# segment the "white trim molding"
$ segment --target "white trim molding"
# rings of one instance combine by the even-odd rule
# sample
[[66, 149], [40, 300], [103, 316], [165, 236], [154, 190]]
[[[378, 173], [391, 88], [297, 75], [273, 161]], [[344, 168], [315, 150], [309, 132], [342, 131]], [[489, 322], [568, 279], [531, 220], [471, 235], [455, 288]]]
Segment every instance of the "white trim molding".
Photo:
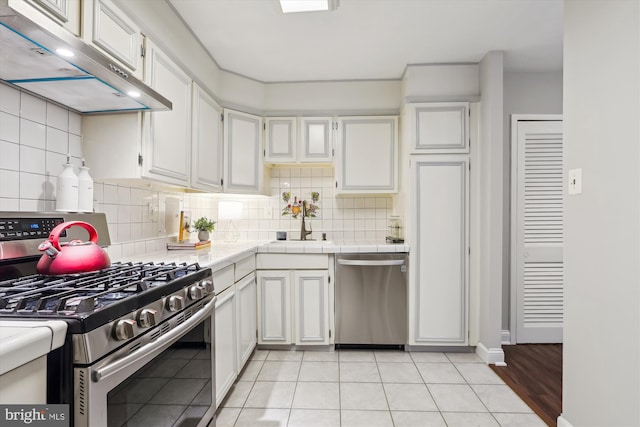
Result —
[[501, 333], [501, 344], [504, 345], [508, 345], [513, 344], [511, 341], [511, 334], [510, 330], [502, 330]]
[[562, 414], [557, 418], [557, 427], [573, 427], [571, 423], [565, 418], [564, 418]]
[[483, 343], [478, 343], [476, 349], [476, 353], [485, 363], [489, 364], [493, 364], [497, 366], [506, 366], [506, 363], [504, 361], [504, 353], [502, 348], [487, 348]]

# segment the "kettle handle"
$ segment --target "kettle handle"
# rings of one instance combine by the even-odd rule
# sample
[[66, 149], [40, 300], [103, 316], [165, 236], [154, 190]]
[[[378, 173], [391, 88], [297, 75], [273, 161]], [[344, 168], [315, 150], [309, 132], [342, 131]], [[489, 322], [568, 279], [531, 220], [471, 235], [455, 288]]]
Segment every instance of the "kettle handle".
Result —
[[53, 228], [50, 234], [48, 239], [56, 250], [62, 250], [59, 241], [60, 234], [65, 230], [74, 226], [79, 226], [85, 229], [89, 234], [89, 239], [92, 243], [97, 244], [98, 240], [98, 235], [97, 231], [91, 224], [81, 221], [68, 221], [60, 224]]

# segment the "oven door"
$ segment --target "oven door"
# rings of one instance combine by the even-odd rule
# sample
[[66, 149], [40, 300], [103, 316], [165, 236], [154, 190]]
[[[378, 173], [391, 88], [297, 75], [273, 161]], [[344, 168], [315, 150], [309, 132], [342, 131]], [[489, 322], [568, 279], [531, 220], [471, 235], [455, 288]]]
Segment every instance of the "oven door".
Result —
[[215, 412], [215, 391], [213, 339], [215, 297], [183, 322], [153, 341], [116, 360], [102, 360], [89, 367], [78, 367], [74, 369], [74, 423], [76, 427], [157, 426], [204, 427], [212, 420]]

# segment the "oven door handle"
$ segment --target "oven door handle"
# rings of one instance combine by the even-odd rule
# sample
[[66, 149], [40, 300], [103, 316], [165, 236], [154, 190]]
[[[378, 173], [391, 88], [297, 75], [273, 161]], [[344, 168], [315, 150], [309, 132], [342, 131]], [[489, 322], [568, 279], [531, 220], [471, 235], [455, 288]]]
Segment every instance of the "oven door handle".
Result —
[[111, 376], [145, 358], [152, 358], [163, 351], [211, 314], [216, 302], [215, 296], [213, 299], [194, 315], [193, 315], [186, 321], [167, 333], [161, 336], [156, 340], [147, 344], [131, 353], [125, 357], [103, 367], [97, 369], [92, 372], [92, 381], [98, 382]]

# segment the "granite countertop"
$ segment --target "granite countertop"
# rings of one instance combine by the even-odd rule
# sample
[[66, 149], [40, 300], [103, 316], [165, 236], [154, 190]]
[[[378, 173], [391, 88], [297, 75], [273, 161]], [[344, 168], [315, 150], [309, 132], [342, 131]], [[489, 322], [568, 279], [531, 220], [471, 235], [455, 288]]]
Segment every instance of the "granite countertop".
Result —
[[59, 320], [40, 321], [36, 320], [0, 320], [0, 375], [19, 367], [60, 347], [64, 344], [67, 328], [66, 322]]
[[405, 244], [390, 244], [382, 242], [363, 241], [359, 242], [309, 241], [265, 241], [219, 242], [213, 241], [210, 247], [191, 250], [168, 250], [152, 252], [129, 258], [122, 261], [141, 262], [157, 262], [198, 263], [203, 267], [210, 267], [215, 270], [222, 268], [241, 260], [247, 256], [257, 253], [342, 253], [363, 252], [409, 252], [409, 246]]

